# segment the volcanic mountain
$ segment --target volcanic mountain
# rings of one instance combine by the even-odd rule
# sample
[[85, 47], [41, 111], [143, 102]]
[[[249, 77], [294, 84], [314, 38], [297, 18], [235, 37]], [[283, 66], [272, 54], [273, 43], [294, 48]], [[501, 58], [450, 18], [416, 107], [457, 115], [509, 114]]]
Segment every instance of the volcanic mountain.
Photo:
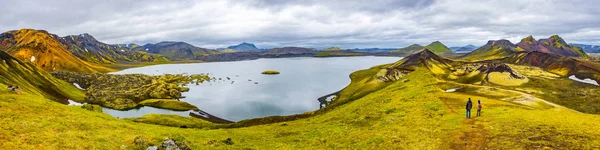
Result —
[[161, 54], [164, 56], [174, 59], [188, 59], [220, 53], [220, 52], [203, 48], [197, 47], [187, 43], [183, 42], [176, 42], [164, 41], [159, 43], [153, 44], [148, 44], [141, 46], [133, 48], [133, 50], [149, 52], [150, 53]]
[[469, 53], [461, 57], [461, 59], [471, 61], [489, 60], [507, 57], [511, 56], [521, 50], [514, 45], [514, 44], [507, 40], [501, 39], [503, 40], [492, 40], [488, 41], [485, 45], [478, 48], [472, 52]]
[[425, 48], [417, 52], [402, 59], [401, 60], [390, 65], [385, 71], [378, 73], [378, 79], [385, 81], [394, 81], [399, 79], [405, 75], [415, 70], [420, 67], [424, 67], [430, 70], [435, 74], [445, 74], [451, 72], [455, 63], [454, 61], [446, 58], [441, 57], [437, 55], [429, 49]]
[[581, 57], [586, 58], [589, 56], [579, 47], [570, 45], [565, 42], [562, 38], [557, 35], [552, 36], [547, 39], [541, 39], [536, 41], [531, 35], [521, 40], [517, 45], [517, 47], [521, 48], [525, 51], [538, 51], [546, 53], [557, 54], [565, 56], [574, 57]]
[[93, 64], [85, 61], [75, 56], [59, 41], [60, 37], [42, 30], [24, 29], [16, 30], [10, 31], [0, 34], [0, 50], [4, 51], [8, 53], [19, 60], [32, 62], [36, 66], [41, 68], [47, 71], [62, 70], [78, 72], [104, 72], [113, 71], [111, 69]]

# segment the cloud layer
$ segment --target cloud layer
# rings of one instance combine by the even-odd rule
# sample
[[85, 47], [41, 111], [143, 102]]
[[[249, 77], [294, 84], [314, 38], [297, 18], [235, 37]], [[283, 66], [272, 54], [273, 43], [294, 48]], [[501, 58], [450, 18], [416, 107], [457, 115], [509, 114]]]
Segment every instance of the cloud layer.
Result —
[[289, 46], [300, 46], [320, 48], [332, 46], [339, 46], [343, 48], [390, 47], [403, 47], [414, 43], [425, 44], [438, 40], [449, 46], [472, 44], [483, 45], [489, 39], [508, 39], [515, 42], [528, 35], [533, 35], [537, 38], [545, 38], [556, 33], [568, 42], [577, 43], [600, 44], [600, 1], [580, 0], [532, 0], [528, 1], [516, 0], [493, 0], [489, 1], [469, 0], [427, 0], [423, 1], [403, 0], [370, 0], [358, 1], [336, 0], [284, 0], [252, 0], [162, 1], [149, 1], [124, 0], [94, 1], [64, 0], [51, 1], [43, 0], [22, 1], [18, 0], [2, 0], [0, 7], [0, 31], [5, 31], [26, 28], [43, 29], [61, 36], [85, 33], [89, 33], [101, 41], [112, 44], [123, 43], [133, 43], [142, 44], [163, 41], [184, 41], [202, 47], [213, 48], [224, 47], [243, 42], [251, 42], [262, 48]]

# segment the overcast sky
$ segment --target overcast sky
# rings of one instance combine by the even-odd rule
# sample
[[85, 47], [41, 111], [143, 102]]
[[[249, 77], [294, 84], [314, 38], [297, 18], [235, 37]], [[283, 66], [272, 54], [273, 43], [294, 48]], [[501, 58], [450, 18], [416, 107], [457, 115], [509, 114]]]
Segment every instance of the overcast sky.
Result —
[[476, 0], [428, 0], [424, 1], [402, 0], [367, 0], [363, 1], [337, 0], [305, 0], [301, 1], [287, 0], [245, 0], [169, 1], [131, 0], [86, 1], [80, 0], [0, 0], [0, 31], [5, 31], [26, 28], [42, 29], [61, 36], [89, 33], [101, 41], [112, 44], [123, 43], [143, 44], [164, 41], [184, 41], [200, 47], [215, 48], [246, 42], [254, 43], [260, 48], [288, 46], [299, 46], [321, 48], [333, 46], [339, 46], [343, 48], [392, 47], [403, 47], [414, 43], [425, 44], [438, 40], [449, 46], [472, 44], [481, 45], [491, 39], [508, 39], [515, 43], [528, 35], [532, 35], [537, 39], [557, 34], [570, 43], [600, 44], [600, 1], [592, 0], [492, 0], [488, 1]]

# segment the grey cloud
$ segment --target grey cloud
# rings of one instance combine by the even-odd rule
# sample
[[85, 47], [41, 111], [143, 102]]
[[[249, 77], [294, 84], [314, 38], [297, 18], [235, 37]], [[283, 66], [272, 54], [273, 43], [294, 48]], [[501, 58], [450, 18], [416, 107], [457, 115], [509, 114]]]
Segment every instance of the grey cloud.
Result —
[[328, 1], [310, 0], [292, 0], [288, 1], [268, 0], [222, 1], [135, 1], [131, 0], [117, 1], [82, 1], [68, 0], [46, 1], [22, 1], [10, 0], [1, 2], [0, 9], [4, 11], [0, 17], [0, 30], [5, 31], [26, 28], [44, 29], [62, 36], [73, 34], [88, 33], [107, 43], [135, 43], [142, 44], [163, 41], [184, 41], [201, 47], [216, 48], [243, 42], [254, 42], [260, 47], [301, 46], [321, 48], [331, 46], [339, 46], [344, 48], [383, 47], [403, 47], [413, 43], [427, 44], [438, 39], [449, 46], [472, 44], [480, 45], [491, 39], [509, 39], [516, 43], [521, 38], [531, 34], [538, 38], [544, 38], [550, 35], [559, 34], [569, 42], [600, 44], [600, 18], [600, 10], [596, 8], [600, 2], [596, 1], [578, 0], [571, 1], [545, 0], [522, 1], [518, 0], [496, 0], [486, 1], [464, 0], [417, 1], [409, 0]]

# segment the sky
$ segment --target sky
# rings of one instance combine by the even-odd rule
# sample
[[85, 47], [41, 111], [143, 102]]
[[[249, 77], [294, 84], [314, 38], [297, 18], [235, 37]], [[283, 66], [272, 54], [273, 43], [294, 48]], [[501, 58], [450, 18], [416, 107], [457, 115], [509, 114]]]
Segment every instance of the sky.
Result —
[[483, 45], [489, 40], [506, 39], [516, 43], [528, 35], [533, 35], [536, 39], [545, 38], [557, 34], [570, 43], [600, 44], [600, 1], [592, 0], [428, 0], [421, 1], [411, 0], [366, 0], [362, 1], [338, 0], [198, 0], [191, 1], [126, 0], [0, 0], [0, 32], [25, 28], [45, 30], [60, 36], [74, 35], [88, 33], [103, 42], [111, 44], [131, 43], [142, 44], [164, 41], [183, 41], [200, 47], [211, 48], [220, 48], [245, 42], [254, 43], [260, 48], [295, 46], [321, 48], [336, 46], [343, 48], [394, 48], [407, 46], [414, 43], [425, 45], [434, 41], [440, 41], [448, 46]]

